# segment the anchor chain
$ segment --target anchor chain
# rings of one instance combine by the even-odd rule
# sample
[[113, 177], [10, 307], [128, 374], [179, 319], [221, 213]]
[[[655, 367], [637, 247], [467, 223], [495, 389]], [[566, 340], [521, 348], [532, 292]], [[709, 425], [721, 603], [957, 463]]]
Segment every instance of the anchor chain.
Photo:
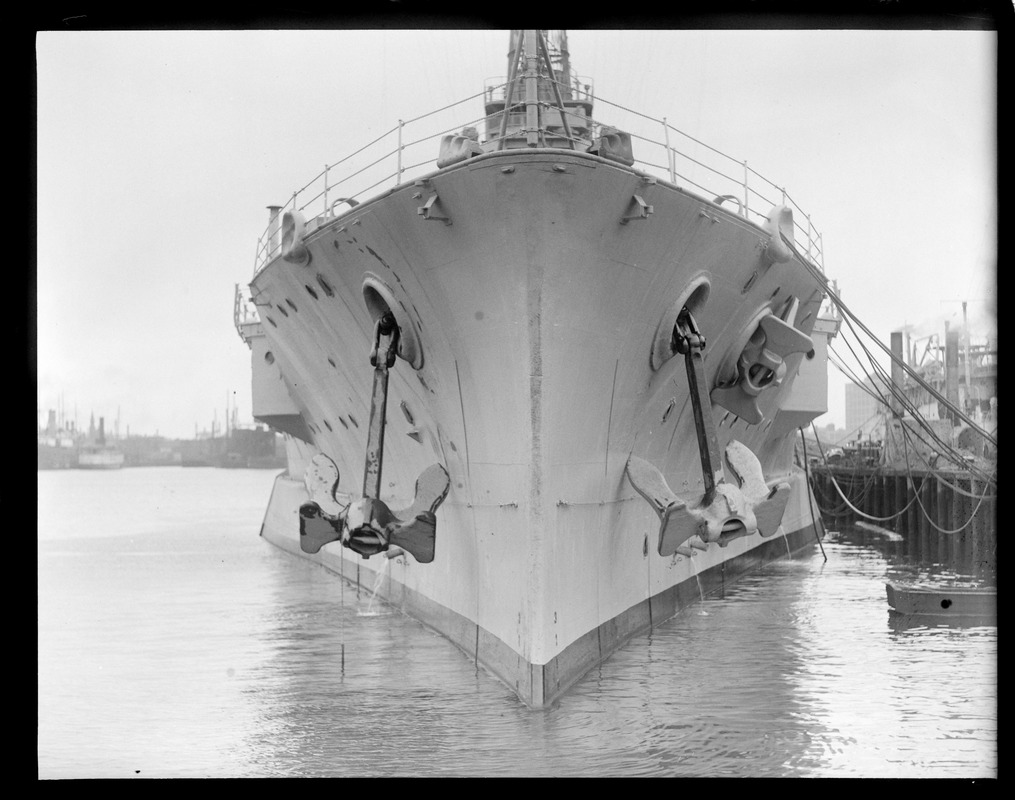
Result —
[[388, 387], [388, 371], [395, 363], [399, 333], [398, 327], [393, 315], [388, 311], [376, 320], [374, 328], [374, 339], [369, 359], [374, 369], [373, 386], [368, 429], [363, 489], [363, 497], [380, 498], [381, 478]]
[[387, 338], [388, 343], [385, 349], [385, 358], [384, 363], [385, 369], [389, 369], [395, 364], [399, 335], [399, 329], [392, 313], [388, 311], [376, 320], [374, 328], [374, 339], [369, 359], [371, 366], [378, 367], [378, 357], [381, 347], [382, 338]]
[[[717, 484], [723, 483], [723, 472], [716, 431], [710, 412], [711, 405], [704, 370], [702, 353], [707, 343], [689, 310], [685, 306], [679, 314], [674, 327], [672, 344], [674, 351], [684, 356], [705, 490], [703, 501], [706, 506], [715, 498]], [[706, 408], [709, 412], [706, 418]]]

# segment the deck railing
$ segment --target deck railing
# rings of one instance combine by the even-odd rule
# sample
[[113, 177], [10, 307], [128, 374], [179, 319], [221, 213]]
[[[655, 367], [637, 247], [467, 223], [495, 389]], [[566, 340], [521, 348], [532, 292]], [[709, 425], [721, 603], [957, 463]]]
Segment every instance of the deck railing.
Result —
[[[255, 274], [278, 255], [281, 246], [279, 224], [284, 211], [297, 210], [315, 227], [348, 212], [352, 207], [388, 189], [417, 180], [436, 170], [441, 137], [472, 127], [479, 132], [484, 150], [497, 150], [497, 137], [483, 138], [488, 118], [499, 118], [502, 112], [466, 119], [459, 107], [468, 102], [505, 98], [507, 84], [499, 84], [446, 106], [408, 120], [399, 120], [394, 127], [338, 161], [327, 165], [303, 186], [293, 192], [284, 205], [270, 207], [277, 210], [257, 243], [254, 268]], [[784, 205], [792, 209], [796, 249], [823, 270], [824, 266], [822, 238], [809, 217], [784, 188], [765, 177], [744, 161], [738, 160], [671, 126], [665, 118], [657, 119], [592, 94], [580, 98], [610, 108], [611, 120], [589, 119], [594, 137], [605, 126], [631, 134], [636, 169], [689, 191], [707, 201], [730, 208], [735, 205], [737, 214], [755, 223], [763, 224], [773, 206]], [[562, 119], [555, 103], [540, 101], [541, 118]], [[592, 143], [589, 139], [571, 138], [576, 150], [583, 151]], [[557, 141], [566, 140], [563, 130], [541, 131]], [[525, 103], [513, 96], [511, 109], [523, 110]], [[517, 134], [509, 131], [505, 139]]]

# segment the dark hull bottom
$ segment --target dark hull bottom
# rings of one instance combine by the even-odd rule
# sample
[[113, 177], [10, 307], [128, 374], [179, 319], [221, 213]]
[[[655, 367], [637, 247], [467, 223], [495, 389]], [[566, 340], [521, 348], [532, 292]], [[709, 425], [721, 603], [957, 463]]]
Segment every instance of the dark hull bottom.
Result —
[[[639, 603], [576, 640], [546, 664], [531, 664], [477, 623], [396, 582], [384, 581], [378, 592], [385, 602], [440, 633], [464, 651], [466, 655], [507, 684], [525, 704], [533, 708], [547, 708], [582, 677], [630, 639], [669, 619], [682, 610], [700, 601], [703, 595], [720, 595], [740, 577], [767, 564], [812, 547], [823, 533], [819, 522], [817, 536], [813, 525], [764, 542], [749, 551], [734, 557]], [[326, 550], [312, 557], [301, 552], [297, 539], [274, 533], [266, 524], [260, 534], [269, 542], [300, 557], [308, 558], [370, 592], [375, 584], [375, 573]]]

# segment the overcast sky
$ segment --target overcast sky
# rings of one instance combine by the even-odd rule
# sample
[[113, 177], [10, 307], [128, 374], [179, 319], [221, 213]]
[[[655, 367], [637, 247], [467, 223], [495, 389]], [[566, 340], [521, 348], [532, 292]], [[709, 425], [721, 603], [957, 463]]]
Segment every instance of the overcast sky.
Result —
[[[42, 415], [62, 401], [67, 417], [86, 427], [91, 414], [132, 433], [191, 438], [235, 402], [240, 423], [251, 423], [249, 352], [233, 328], [233, 291], [252, 278], [255, 247], [270, 204], [281, 204], [322, 169], [398, 123], [482, 90], [483, 79], [506, 74], [507, 31], [347, 31], [43, 32], [38, 35], [38, 406]], [[837, 281], [845, 303], [883, 340], [905, 324], [917, 335], [942, 331], [945, 318], [959, 325], [963, 299], [977, 333], [995, 330], [996, 220], [996, 33], [964, 31], [577, 31], [568, 32], [572, 60], [577, 72], [594, 77], [597, 96], [656, 117], [733, 156], [785, 187], [823, 235], [826, 273]], [[828, 422], [844, 425], [843, 380], [831, 369]], [[599, 104], [595, 117], [609, 122], [609, 106]], [[462, 116], [483, 114], [479, 99]]]

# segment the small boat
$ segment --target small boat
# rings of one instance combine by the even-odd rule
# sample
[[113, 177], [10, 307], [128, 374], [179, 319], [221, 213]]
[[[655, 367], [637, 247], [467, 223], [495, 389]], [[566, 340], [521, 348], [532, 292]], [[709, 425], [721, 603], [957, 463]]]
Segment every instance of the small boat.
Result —
[[886, 583], [888, 603], [895, 612], [907, 615], [960, 616], [995, 617], [997, 605], [997, 587], [984, 588], [956, 586], [923, 586]]

